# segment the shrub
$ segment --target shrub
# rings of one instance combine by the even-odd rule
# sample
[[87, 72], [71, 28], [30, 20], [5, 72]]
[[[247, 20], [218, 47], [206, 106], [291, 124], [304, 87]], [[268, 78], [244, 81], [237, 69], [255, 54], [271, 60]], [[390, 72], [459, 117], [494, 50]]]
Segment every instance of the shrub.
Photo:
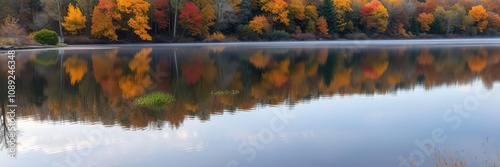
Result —
[[27, 35], [23, 28], [18, 24], [18, 19], [15, 18], [10, 16], [7, 16], [4, 20], [3, 24], [0, 27], [0, 37], [2, 37], [2, 40], [0, 40], [0, 43], [7, 45], [11, 44], [12, 45], [19, 45], [24, 42], [26, 42]]
[[175, 101], [174, 96], [170, 94], [161, 92], [154, 92], [137, 98], [134, 103], [136, 103], [134, 104], [141, 107], [145, 107], [154, 110], [161, 110], [165, 108], [167, 104], [171, 103]]
[[211, 38], [218, 39], [216, 40], [221, 40], [225, 39], [225, 37], [223, 33], [219, 32], [215, 32], [209, 37]]
[[224, 41], [225, 37], [223, 33], [217, 32], [215, 32], [209, 36], [207, 36], [209, 37], [205, 39], [204, 42], [220, 42]]
[[258, 34], [252, 30], [252, 28], [248, 25], [240, 25], [237, 27], [238, 37], [241, 40], [247, 41], [250, 40], [254, 41], [259, 40]]
[[347, 34], [346, 37], [348, 39], [363, 40], [368, 39], [368, 36], [366, 34], [362, 33], [353, 33], [351, 34]]
[[297, 40], [303, 41], [307, 41], [316, 40], [316, 36], [314, 34], [308, 33], [302, 33], [297, 35]]
[[288, 32], [282, 31], [272, 31], [274, 32], [266, 33], [264, 34], [264, 38], [268, 40], [274, 40], [272, 41], [281, 40], [288, 40], [290, 38], [290, 34], [286, 33]]
[[41, 30], [35, 33], [34, 37], [35, 41], [41, 44], [56, 45], [58, 42], [58, 35], [55, 31], [44, 29]]

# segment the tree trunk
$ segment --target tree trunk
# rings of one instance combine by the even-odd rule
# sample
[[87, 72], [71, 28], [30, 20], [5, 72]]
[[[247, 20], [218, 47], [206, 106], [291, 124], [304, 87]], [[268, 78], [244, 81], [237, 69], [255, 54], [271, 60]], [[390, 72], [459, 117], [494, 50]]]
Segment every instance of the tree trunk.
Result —
[[173, 35], [174, 39], [176, 36], [176, 32], [177, 26], [176, 27], [177, 21], [177, 8], [175, 8], [175, 9], [174, 13], [175, 11], [174, 16], [174, 25], [173, 29], [174, 29]]
[[59, 28], [60, 38], [60, 42], [64, 42], [64, 38], [62, 30], [61, 19], [61, 2], [58, 0], [56, 1], [58, 6], [57, 5], [58, 13], [58, 18]]

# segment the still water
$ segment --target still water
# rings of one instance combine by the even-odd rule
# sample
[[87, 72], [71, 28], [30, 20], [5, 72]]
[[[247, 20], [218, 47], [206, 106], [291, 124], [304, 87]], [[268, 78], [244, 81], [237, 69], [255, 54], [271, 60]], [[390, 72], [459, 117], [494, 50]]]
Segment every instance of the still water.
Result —
[[[265, 167], [288, 166], [430, 166], [456, 163], [471, 166], [493, 166], [500, 162], [500, 113], [499, 109], [500, 92], [500, 45], [405, 45], [401, 44], [359, 45], [319, 43], [265, 43], [257, 44], [163, 45], [76, 46], [61, 49], [17, 51], [16, 56], [16, 121], [18, 131], [8, 131], [7, 84], [7, 56], [0, 56], [0, 87], [2, 103], [1, 138], [0, 166], [47, 166], [58, 167], [69, 166], [172, 166], [176, 167], [221, 166], [256, 166]], [[136, 100], [155, 92], [167, 93], [173, 96], [173, 102], [152, 107], [137, 105]], [[9, 134], [17, 134], [16, 160], [9, 159]]]

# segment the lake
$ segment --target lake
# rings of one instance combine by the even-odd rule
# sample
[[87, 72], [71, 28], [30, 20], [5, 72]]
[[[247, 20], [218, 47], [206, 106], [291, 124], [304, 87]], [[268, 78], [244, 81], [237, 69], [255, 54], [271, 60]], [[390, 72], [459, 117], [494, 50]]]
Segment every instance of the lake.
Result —
[[[185, 167], [212, 166], [217, 167], [340, 166], [432, 166], [450, 164], [462, 164], [469, 166], [493, 166], [500, 163], [500, 104], [500, 41], [492, 39], [478, 40], [364, 41], [201, 44], [165, 44], [76, 46], [54, 49], [17, 51], [15, 55], [15, 101], [9, 101], [9, 56], [0, 56], [0, 98], [2, 102], [0, 166], [43, 166], [62, 167], [85, 166], [166, 166]], [[9, 158], [13, 149], [17, 159]], [[13, 122], [18, 127], [9, 130]], [[9, 117], [15, 109], [15, 118]]]

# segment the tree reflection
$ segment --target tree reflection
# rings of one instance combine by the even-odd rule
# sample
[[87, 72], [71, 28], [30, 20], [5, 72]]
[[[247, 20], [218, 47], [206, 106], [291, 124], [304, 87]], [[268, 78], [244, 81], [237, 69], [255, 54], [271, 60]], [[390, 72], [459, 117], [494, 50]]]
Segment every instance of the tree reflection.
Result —
[[[282, 103], [293, 104], [316, 99], [323, 96], [363, 94], [367, 95], [393, 93], [399, 90], [407, 90], [419, 86], [429, 89], [440, 85], [465, 84], [480, 78], [486, 87], [491, 89], [494, 82], [500, 81], [500, 49], [484, 47], [476, 48], [469, 47], [455, 48], [421, 48], [417, 49], [405, 48], [370, 48], [363, 50], [341, 49], [283, 49], [261, 48], [208, 47], [182, 50], [155, 48], [98, 50], [66, 52], [68, 56], [52, 56], [20, 57], [23, 64], [20, 74], [33, 77], [22, 77], [24, 91], [20, 97], [32, 102], [24, 106], [21, 115], [39, 115], [38, 119], [81, 121], [98, 121], [108, 125], [118, 124], [126, 128], [138, 129], [151, 128], [157, 129], [167, 125], [173, 128], [180, 127], [185, 119], [191, 117], [208, 120], [211, 115], [226, 112], [250, 110], [258, 105], [269, 105]], [[133, 105], [136, 97], [155, 91], [169, 93], [175, 97], [176, 101], [158, 110], [152, 110]], [[69, 77], [52, 75], [60, 72], [67, 73]], [[228, 93], [214, 94], [213, 92], [239, 92], [234, 94]], [[58, 62], [62, 63], [60, 67], [52, 65]]]

